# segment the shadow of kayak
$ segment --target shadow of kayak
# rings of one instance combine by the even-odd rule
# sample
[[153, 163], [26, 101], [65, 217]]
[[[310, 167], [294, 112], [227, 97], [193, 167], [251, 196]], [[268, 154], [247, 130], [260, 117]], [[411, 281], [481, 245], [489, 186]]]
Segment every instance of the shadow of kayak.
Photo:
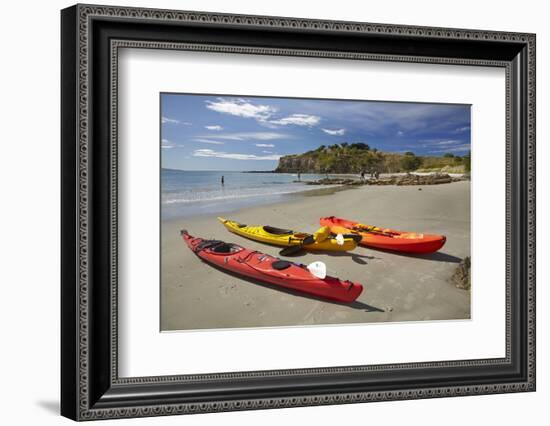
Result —
[[[291, 295], [331, 304], [343, 306], [358, 310], [362, 310], [367, 313], [374, 312], [385, 312], [384, 310], [374, 306], [372, 306], [362, 302], [356, 301], [349, 303], [335, 301], [319, 297], [295, 290], [272, 284], [253, 279], [249, 277], [235, 273], [231, 271], [221, 268], [216, 265], [211, 264], [201, 259], [198, 259], [207, 266], [208, 266], [234, 278], [237, 278], [244, 281]], [[366, 291], [365, 285], [362, 291]]]
[[411, 253], [400, 252], [389, 250], [380, 249], [369, 247], [362, 247], [364, 248], [374, 250], [385, 253], [392, 254], [399, 256], [417, 259], [421, 259], [440, 262], [453, 263], [459, 263], [463, 260], [456, 256], [445, 253], [440, 251], [426, 254], [418, 253], [419, 254]]
[[365, 265], [368, 263], [363, 259], [373, 260], [381, 258], [375, 256], [363, 255], [357, 253], [353, 251], [340, 252], [334, 251], [307, 251], [303, 250], [292, 255], [283, 255], [282, 257], [296, 258], [305, 256], [307, 254], [314, 254], [330, 256], [335, 257], [350, 257], [354, 262], [360, 264]]

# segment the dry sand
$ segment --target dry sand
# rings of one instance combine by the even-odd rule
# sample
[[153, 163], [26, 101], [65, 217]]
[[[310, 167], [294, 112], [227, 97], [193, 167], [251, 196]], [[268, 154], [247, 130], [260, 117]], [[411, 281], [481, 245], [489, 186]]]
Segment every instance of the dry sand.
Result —
[[296, 195], [287, 202], [250, 208], [225, 216], [243, 223], [260, 224], [311, 232], [318, 228], [318, 217], [334, 215], [394, 229], [447, 235], [446, 245], [436, 254], [415, 256], [403, 255], [361, 247], [347, 254], [322, 253], [318, 254], [307, 253], [290, 259], [305, 264], [318, 260], [325, 262], [330, 275], [361, 282], [365, 290], [353, 305], [338, 304], [268, 287], [231, 276], [204, 263], [189, 250], [180, 237], [179, 230], [185, 227], [192, 235], [232, 242], [276, 256], [280, 249], [245, 239], [228, 232], [215, 218], [202, 216], [162, 223], [161, 272], [161, 330], [177, 330], [327, 324], [462, 319], [470, 319], [470, 292], [456, 288], [449, 281], [459, 261], [470, 254], [470, 181], [447, 184], [430, 186], [376, 186], [361, 187], [326, 195]]

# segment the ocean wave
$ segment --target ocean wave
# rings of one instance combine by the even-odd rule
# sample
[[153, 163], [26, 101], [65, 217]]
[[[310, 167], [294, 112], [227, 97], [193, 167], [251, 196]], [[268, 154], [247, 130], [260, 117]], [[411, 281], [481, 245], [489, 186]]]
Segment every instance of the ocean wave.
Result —
[[269, 193], [227, 194], [217, 196], [202, 198], [175, 198], [163, 200], [162, 203], [166, 205], [177, 204], [199, 203], [206, 202], [219, 201], [237, 199], [256, 197], [267, 197], [277, 195], [282, 195], [301, 192], [306, 188], [296, 188], [284, 191], [270, 192]]

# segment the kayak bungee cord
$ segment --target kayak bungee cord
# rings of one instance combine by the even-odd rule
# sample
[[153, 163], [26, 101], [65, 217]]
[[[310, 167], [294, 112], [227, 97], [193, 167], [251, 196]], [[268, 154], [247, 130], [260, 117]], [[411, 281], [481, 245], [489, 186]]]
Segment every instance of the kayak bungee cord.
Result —
[[382, 230], [379, 228], [374, 226], [370, 227], [366, 226], [356, 226], [352, 228], [352, 231], [361, 232], [371, 233], [371, 234], [387, 236], [388, 237], [393, 238], [399, 234], [398, 232], [386, 231]]
[[[240, 258], [236, 259], [236, 261], [252, 269], [258, 273], [268, 276], [270, 276], [270, 274], [247, 263], [246, 263], [253, 254], [259, 254], [270, 257], [276, 261], [279, 260], [278, 259], [260, 252], [258, 251], [252, 251], [244, 258]], [[300, 278], [300, 280], [304, 282], [311, 281], [316, 281], [317, 277], [313, 278]], [[300, 268], [308, 269], [303, 267], [305, 265], [299, 265], [293, 262], [288, 262]], [[287, 275], [283, 274], [279, 273], [281, 275]]]

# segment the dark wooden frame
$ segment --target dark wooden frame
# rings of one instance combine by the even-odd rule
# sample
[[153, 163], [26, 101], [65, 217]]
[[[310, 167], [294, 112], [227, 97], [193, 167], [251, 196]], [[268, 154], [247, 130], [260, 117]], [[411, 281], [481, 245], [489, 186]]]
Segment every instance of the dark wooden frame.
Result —
[[[61, 370], [61, 414], [75, 420], [253, 409], [525, 391], [535, 390], [535, 36], [531, 34], [282, 18], [81, 5], [62, 10], [62, 119], [62, 197]], [[186, 376], [119, 378], [117, 371], [117, 316], [116, 127], [117, 50], [121, 47], [208, 50], [271, 55], [290, 55], [340, 58], [354, 60], [381, 60], [504, 67], [507, 75], [507, 158], [506, 173], [507, 203], [506, 220], [507, 338], [506, 358], [372, 366], [328, 366], [322, 369], [284, 370]]]

